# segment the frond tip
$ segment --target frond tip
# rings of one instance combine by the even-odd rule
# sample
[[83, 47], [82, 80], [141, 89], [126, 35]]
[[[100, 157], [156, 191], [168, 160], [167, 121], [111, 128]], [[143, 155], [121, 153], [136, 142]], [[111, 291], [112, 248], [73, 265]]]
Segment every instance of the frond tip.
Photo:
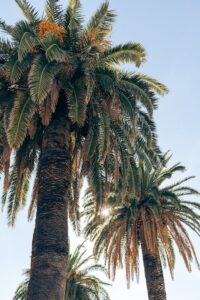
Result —
[[24, 15], [27, 19], [27, 20], [31, 22], [35, 22], [38, 21], [38, 13], [28, 1], [24, 0], [15, 0], [15, 1], [18, 5], [22, 11]]

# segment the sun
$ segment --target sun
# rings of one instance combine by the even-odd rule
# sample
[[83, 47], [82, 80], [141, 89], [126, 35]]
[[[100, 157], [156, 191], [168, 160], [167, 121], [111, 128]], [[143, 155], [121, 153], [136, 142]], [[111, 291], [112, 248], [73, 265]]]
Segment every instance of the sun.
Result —
[[101, 211], [101, 215], [105, 218], [109, 216], [111, 212], [111, 209], [108, 207], [104, 207]]

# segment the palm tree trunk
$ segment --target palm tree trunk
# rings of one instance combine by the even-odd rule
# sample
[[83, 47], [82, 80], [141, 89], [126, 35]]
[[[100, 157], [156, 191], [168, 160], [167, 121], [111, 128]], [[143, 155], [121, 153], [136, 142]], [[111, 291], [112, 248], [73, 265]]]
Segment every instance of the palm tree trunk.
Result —
[[158, 249], [152, 254], [147, 248], [144, 238], [143, 238], [141, 242], [142, 251], [145, 274], [147, 287], [148, 295], [149, 300], [165, 300], [167, 299], [166, 295], [164, 278], [163, 273], [161, 262], [159, 254]]
[[51, 123], [47, 128], [43, 138], [41, 156], [40, 160], [39, 179], [38, 201], [35, 230], [33, 237], [31, 267], [31, 275], [28, 290], [27, 300], [64, 300], [66, 280], [67, 258], [68, 231], [67, 224], [68, 211], [67, 210], [67, 192], [69, 188], [70, 174], [70, 153], [67, 141], [69, 141], [69, 132], [67, 129], [67, 122], [63, 114], [58, 112], [54, 117]]

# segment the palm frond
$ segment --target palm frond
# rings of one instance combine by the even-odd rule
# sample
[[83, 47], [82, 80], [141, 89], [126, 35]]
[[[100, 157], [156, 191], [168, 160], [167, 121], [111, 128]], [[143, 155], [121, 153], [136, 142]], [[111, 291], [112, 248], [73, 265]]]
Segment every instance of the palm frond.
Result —
[[100, 60], [100, 65], [106, 65], [111, 66], [115, 64], [116, 65], [126, 63], [133, 63], [138, 67], [145, 61], [146, 57], [145, 49], [143, 48], [141, 44], [128, 42], [130, 43], [128, 43], [123, 45], [116, 46], [112, 48], [105, 51], [104, 52]]
[[23, 142], [26, 136], [29, 123], [35, 111], [35, 107], [29, 95], [25, 93], [19, 92], [18, 93], [15, 100], [14, 106], [11, 112], [10, 117], [10, 122], [7, 134], [8, 138], [8, 141], [11, 147], [16, 148], [18, 148]]
[[13, 27], [10, 25], [6, 24], [6, 22], [0, 18], [0, 30], [1, 30], [6, 33], [10, 35], [12, 35]]
[[34, 33], [33, 28], [29, 22], [25, 21], [19, 21], [15, 26], [12, 31], [12, 36], [14, 40], [15, 40], [17, 44], [18, 43], [20, 42], [23, 35], [23, 34], [27, 32], [33, 35], [34, 35]]
[[17, 58], [17, 56], [11, 56], [9, 60], [6, 64], [6, 68], [8, 72], [9, 78], [12, 84], [13, 83], [17, 83], [29, 68], [30, 68], [33, 61], [33, 58], [29, 56], [25, 58], [20, 62]]
[[69, 112], [69, 116], [71, 120], [73, 123], [77, 123], [79, 126], [83, 126], [86, 118], [86, 113], [87, 103], [85, 97], [86, 97], [84, 85], [72, 85], [70, 84], [68, 89], [67, 90], [67, 95]]
[[82, 17], [80, 13], [81, 7], [81, 5], [80, 0], [69, 0], [68, 8], [67, 8], [65, 16], [65, 26], [66, 30], [71, 29], [80, 28], [81, 26], [82, 21]]
[[20, 63], [26, 55], [31, 52], [38, 43], [38, 39], [31, 33], [26, 31], [27, 32], [24, 32], [19, 43], [18, 48], [18, 59]]
[[41, 40], [41, 44], [45, 51], [45, 53], [46, 57], [49, 62], [53, 62], [53, 61], [66, 63], [71, 62], [72, 58], [69, 51], [63, 50], [60, 46], [60, 42], [58, 38], [56, 36], [52, 35], [48, 35], [46, 38]]
[[48, 21], [60, 24], [61, 23], [63, 19], [63, 15], [61, 7], [61, 5], [59, 5], [59, 0], [47, 0], [46, 2], [45, 9], [45, 13], [48, 20]]
[[24, 0], [15, 0], [15, 1], [18, 5], [29, 22], [33, 22], [34, 23], [38, 21], [38, 13], [35, 9], [28, 1]]
[[155, 91], [158, 95], [164, 95], [170, 91], [168, 89], [165, 85], [161, 83], [157, 80], [153, 78], [143, 74], [138, 74], [138, 78], [139, 78], [143, 81], [147, 83], [151, 89]]
[[0, 39], [0, 54], [6, 54], [10, 53], [13, 49], [14, 48], [14, 44], [8, 40], [1, 38]]
[[53, 85], [55, 78], [56, 74], [60, 71], [60, 66], [54, 63], [49, 63], [44, 57], [40, 56], [37, 56], [32, 65], [31, 69], [29, 73], [29, 78], [28, 78], [31, 97], [34, 102], [42, 103], [44, 100], [49, 94]]
[[110, 32], [112, 28], [112, 25], [115, 19], [116, 15], [113, 10], [109, 10], [109, 4], [107, 0], [106, 2], [102, 3], [100, 7], [96, 12], [94, 16], [92, 17], [87, 26], [87, 30], [88, 32], [92, 30], [94, 30], [95, 34], [97, 40], [102, 41]]

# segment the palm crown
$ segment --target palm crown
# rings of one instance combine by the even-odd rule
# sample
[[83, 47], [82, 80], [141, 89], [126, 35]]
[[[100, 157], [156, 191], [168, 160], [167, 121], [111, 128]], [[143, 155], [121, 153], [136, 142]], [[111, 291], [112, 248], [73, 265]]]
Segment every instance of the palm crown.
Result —
[[[128, 285], [135, 275], [139, 276], [139, 247], [144, 244], [146, 252], [154, 254], [160, 253], [163, 263], [167, 262], [172, 276], [175, 263], [174, 242], [176, 244], [181, 255], [188, 270], [191, 271], [191, 263], [194, 258], [199, 268], [199, 264], [194, 247], [188, 235], [185, 225], [198, 234], [200, 234], [200, 218], [199, 211], [200, 207], [199, 203], [194, 201], [183, 199], [183, 196], [191, 196], [200, 194], [196, 190], [182, 184], [193, 177], [185, 178], [173, 184], [164, 186], [165, 181], [171, 178], [173, 174], [179, 171], [184, 171], [184, 167], [178, 163], [169, 168], [165, 167], [162, 163], [157, 169], [147, 167], [139, 162], [137, 168], [134, 173], [134, 177], [129, 173], [129, 189], [123, 197], [121, 193], [111, 193], [107, 205], [111, 207], [110, 214], [105, 220], [100, 212], [98, 217], [93, 215], [95, 196], [89, 189], [86, 195], [85, 213], [88, 222], [85, 229], [86, 235], [90, 236], [95, 241], [94, 250], [95, 255], [99, 256], [104, 253], [110, 276], [115, 277], [117, 267], [125, 266]], [[164, 163], [168, 162], [170, 156], [165, 156]]]
[[[0, 28], [10, 36], [10, 40], [0, 39], [0, 96], [1, 140], [0, 144], [1, 168], [5, 175], [4, 185], [3, 206], [8, 198], [8, 209], [9, 223], [13, 225], [18, 209], [24, 205], [32, 171], [39, 166], [39, 161], [42, 137], [58, 107], [62, 109], [68, 121], [68, 127], [70, 134], [69, 144], [71, 151], [72, 170], [71, 179], [71, 215], [76, 216], [78, 193], [83, 175], [88, 175], [90, 183], [98, 195], [97, 203], [102, 202], [103, 196], [102, 175], [109, 179], [115, 177], [116, 183], [119, 179], [119, 169], [122, 164], [122, 178], [126, 177], [126, 170], [129, 165], [130, 153], [134, 152], [141, 159], [150, 157], [155, 161], [160, 154], [156, 141], [155, 126], [151, 116], [157, 104], [156, 94], [163, 95], [167, 90], [165, 86], [150, 77], [140, 74], [123, 72], [117, 67], [124, 62], [133, 63], [138, 66], [145, 61], [145, 50], [139, 43], [129, 43], [112, 47], [109, 36], [115, 16], [108, 6], [108, 2], [103, 3], [86, 26], [84, 25], [80, 10], [81, 6], [79, 0], [70, 0], [67, 10], [63, 12], [57, 0], [47, 0], [44, 17], [40, 18], [38, 12], [25, 0], [15, 0], [26, 16], [26, 21], [21, 21], [12, 27], [0, 19]], [[29, 215], [31, 215], [37, 202], [37, 180], [35, 180], [33, 195]], [[114, 168], [109, 167], [114, 160]], [[13, 156], [11, 167], [10, 162], [12, 152]]]

